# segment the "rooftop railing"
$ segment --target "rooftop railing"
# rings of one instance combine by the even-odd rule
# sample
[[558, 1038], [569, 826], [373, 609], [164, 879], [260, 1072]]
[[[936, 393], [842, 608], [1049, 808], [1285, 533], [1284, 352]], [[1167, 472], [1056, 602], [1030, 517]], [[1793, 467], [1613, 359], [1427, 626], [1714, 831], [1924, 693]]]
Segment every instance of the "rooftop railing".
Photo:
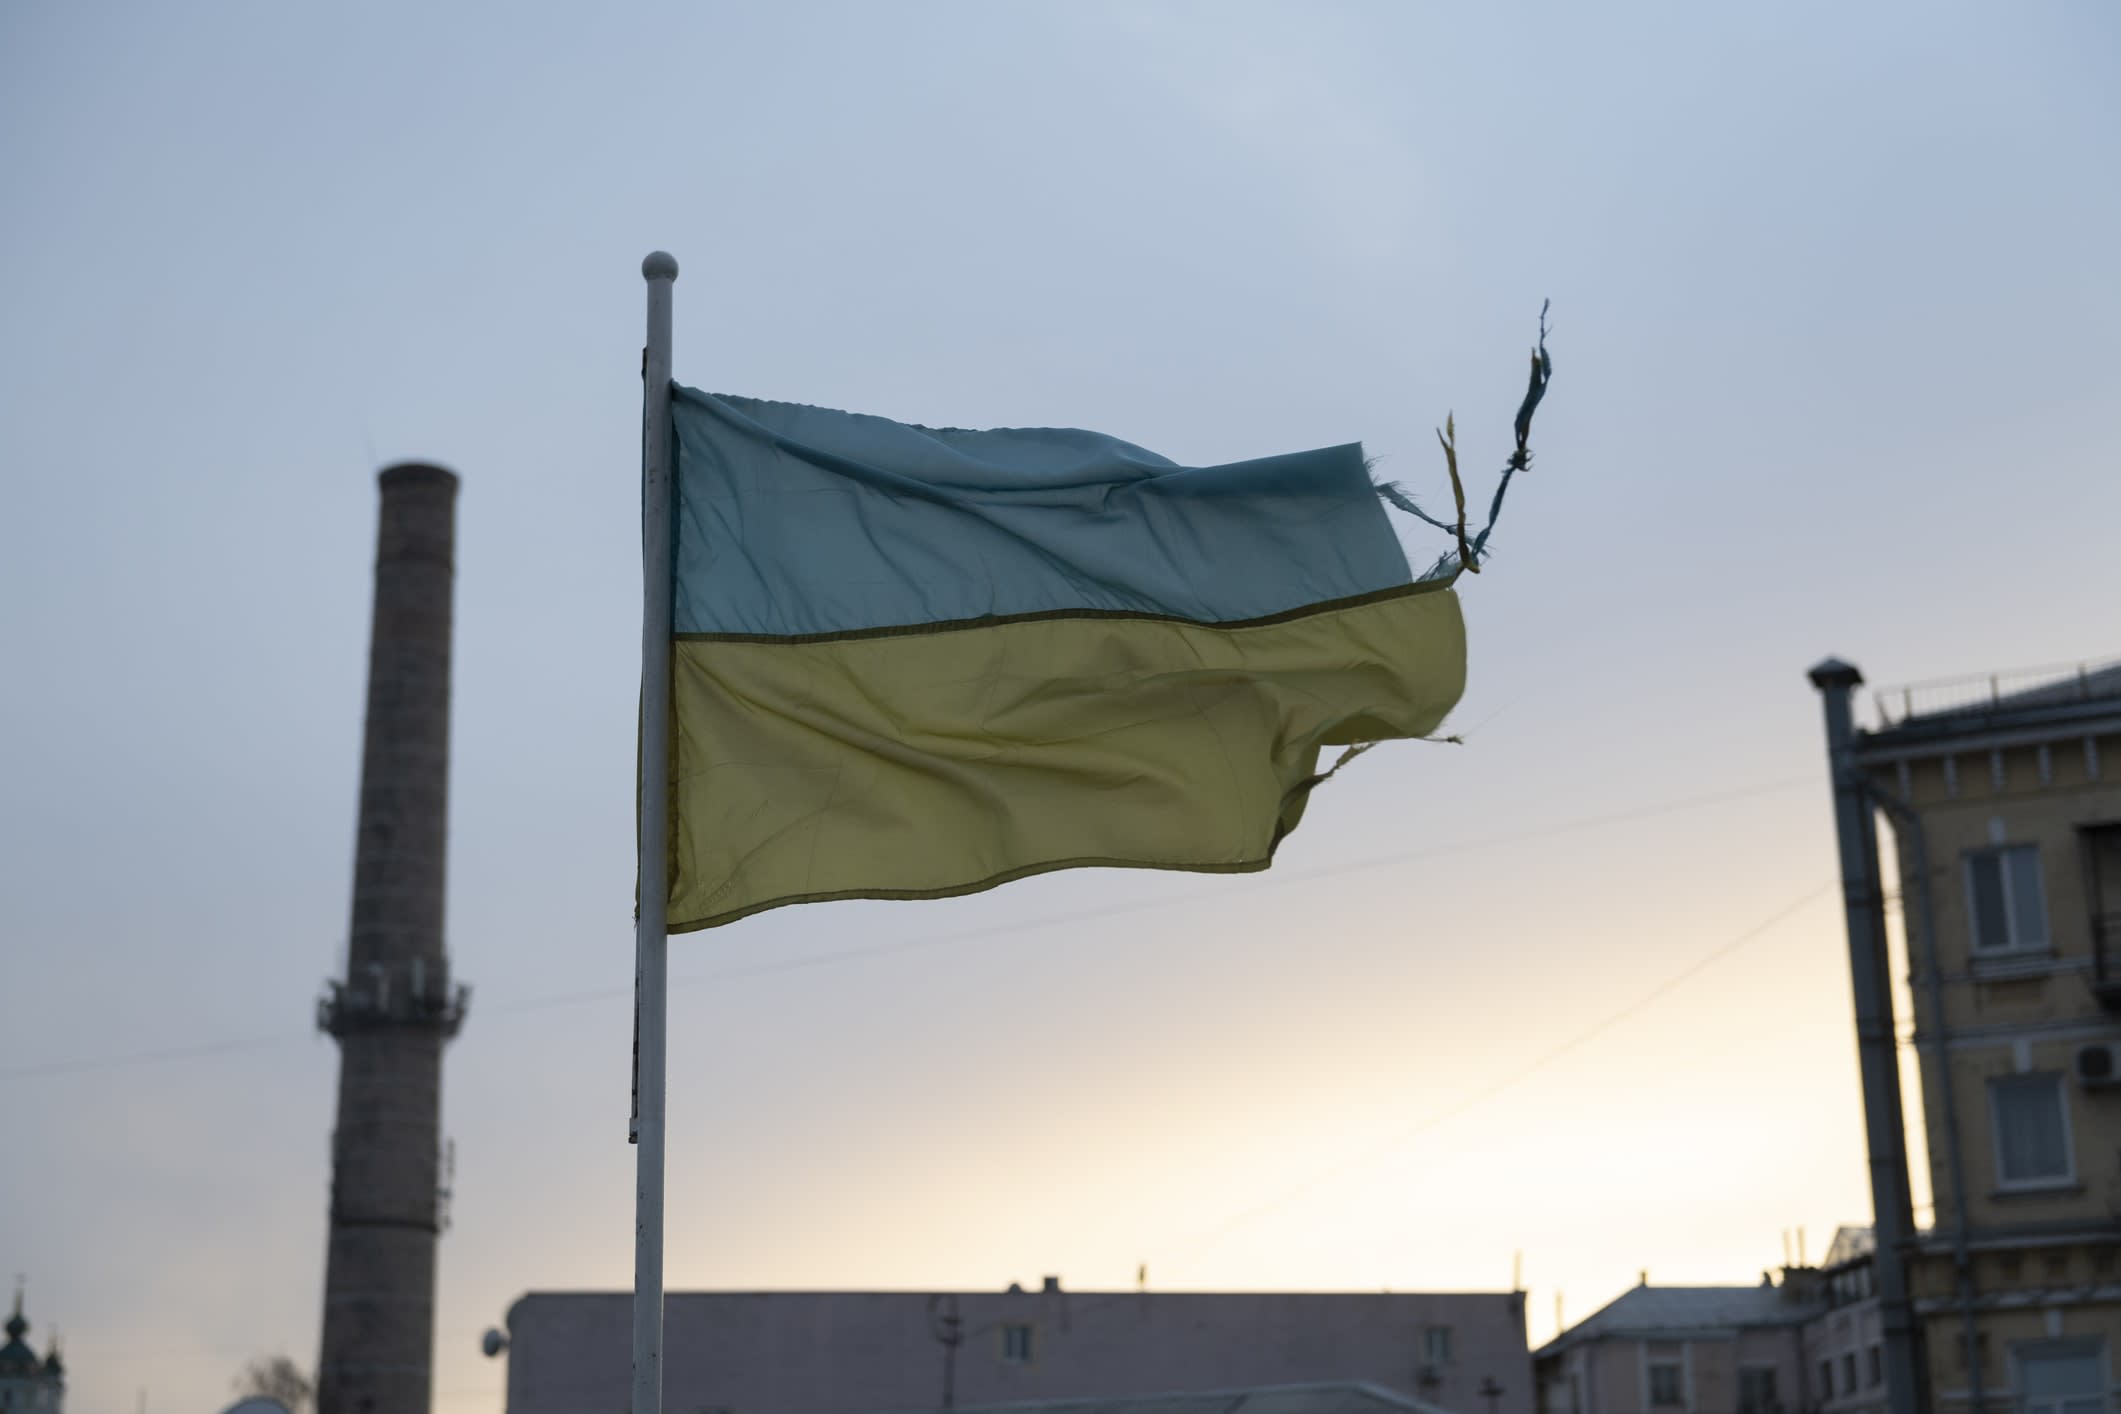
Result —
[[1879, 728], [1892, 728], [1916, 719], [2121, 697], [2121, 657], [2066, 665], [2011, 670], [1909, 684], [1878, 691], [1874, 697]]

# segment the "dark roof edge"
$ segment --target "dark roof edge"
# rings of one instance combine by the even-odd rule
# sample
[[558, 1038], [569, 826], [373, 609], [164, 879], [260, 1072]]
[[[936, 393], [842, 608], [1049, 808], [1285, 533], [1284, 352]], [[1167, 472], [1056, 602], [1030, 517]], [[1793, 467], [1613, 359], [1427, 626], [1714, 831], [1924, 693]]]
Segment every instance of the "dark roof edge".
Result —
[[1859, 762], [1891, 761], [1916, 751], [1944, 747], [1963, 739], [2022, 735], [2046, 735], [2064, 737], [2121, 731], [2121, 697], [2033, 706], [1985, 708], [1911, 719], [1898, 725], [1857, 733], [1856, 752]]
[[[670, 1290], [665, 1299], [751, 1297], [862, 1297], [923, 1298], [941, 1293], [966, 1298], [1007, 1298], [1048, 1295], [1103, 1298], [1178, 1297], [1193, 1299], [1243, 1299], [1420, 1300], [1515, 1301], [1525, 1294], [1513, 1291], [1349, 1290], [1298, 1291], [1269, 1289], [1217, 1290], [1106, 1288], [1065, 1288], [1049, 1292], [1037, 1286], [1026, 1286], [1020, 1291], [939, 1287], [853, 1288], [745, 1288]], [[598, 1298], [631, 1302], [635, 1295], [629, 1290], [603, 1289], [526, 1290], [517, 1299], [517, 1303], [534, 1299], [575, 1299]]]

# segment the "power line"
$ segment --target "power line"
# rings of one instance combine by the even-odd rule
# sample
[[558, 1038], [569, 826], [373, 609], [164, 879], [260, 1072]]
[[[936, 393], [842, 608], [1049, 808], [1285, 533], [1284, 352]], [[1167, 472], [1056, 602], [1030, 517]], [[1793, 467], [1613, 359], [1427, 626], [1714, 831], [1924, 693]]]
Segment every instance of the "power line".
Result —
[[[1502, 1080], [1336, 1164], [1323, 1169], [1197, 1234], [1168, 1259], [1181, 1263], [1198, 1256], [1247, 1223], [1331, 1181], [1390, 1156], [1408, 1142], [1459, 1117], [1520, 1084], [1551, 1065], [1605, 1035], [1710, 968], [1732, 956], [1835, 888], [1839, 882], [1830, 878], [1749, 929], [1708, 952], [1583, 1031], [1547, 1051]], [[900, 945], [832, 954], [791, 965], [814, 965], [903, 949]], [[1074, 1313], [1078, 1319], [1136, 1294], [1117, 1292], [1083, 1304]], [[437, 1402], [452, 1402], [485, 1396], [485, 1391], [462, 1390], [437, 1394]], [[1007, 1322], [995, 1320], [965, 1333], [965, 1340], [988, 1335]], [[701, 981], [758, 975], [760, 968], [691, 979]], [[562, 1001], [550, 998], [518, 1005], [520, 1011]], [[1097, 917], [1132, 909], [1095, 910]], [[1041, 920], [1056, 926], [1065, 919]], [[972, 932], [956, 938], [984, 936]]]
[[1418, 858], [1478, 850], [1628, 822], [1821, 784], [1818, 778], [1808, 774], [1763, 784], [1671, 800], [1590, 817], [1583, 817], [1527, 831], [1430, 846], [1424, 849], [1378, 856], [1312, 871], [1286, 881], [1291, 883], [1371, 869]]
[[[1137, 901], [946, 934], [925, 935], [889, 943], [671, 978], [672, 987], [764, 977], [1015, 933], [1100, 921], [1141, 911], [1228, 899], [1226, 890], [1198, 890], [1167, 898]], [[1298, 873], [1260, 876], [1253, 884], [1256, 889], [1289, 888], [1321, 879], [1454, 853], [1469, 852], [1689, 810], [1817, 784], [1810, 775], [1726, 791], [1688, 797], [1562, 822], [1533, 830], [1399, 851]], [[632, 998], [631, 987], [616, 987], [527, 999], [489, 1009], [496, 1014], [510, 1014], [599, 1001]]]
[[[1441, 856], [1483, 850], [1743, 800], [1818, 784], [1807, 774], [1720, 792], [1683, 797], [1517, 832], [1408, 849], [1296, 873], [1261, 876], [1252, 882], [1255, 889], [1288, 888], [1323, 879]], [[1139, 912], [1229, 899], [1227, 888], [1125, 903], [944, 934], [923, 935], [882, 944], [670, 978], [672, 988], [749, 980], [1019, 933], [1102, 921]], [[310, 1039], [311, 1033], [282, 1032], [100, 1057], [40, 1062], [0, 1069], [0, 1082], [90, 1073], [281, 1047]], [[564, 1007], [632, 999], [631, 985], [579, 990], [503, 1002], [480, 1009], [488, 1017], [511, 1016]]]
[[35, 1063], [0, 1071], [0, 1080], [14, 1080], [105, 1071], [139, 1065], [283, 1047], [307, 1037], [309, 1033], [278, 1032], [272, 1034], [123, 1054], [116, 1056], [65, 1061]]
[[1548, 1051], [1500, 1081], [1395, 1134], [1384, 1141], [1306, 1179], [1237, 1214], [1192, 1239], [1176, 1259], [1182, 1263], [1246, 1223], [1319, 1186], [1391, 1155], [1411, 1140], [1442, 1125], [1510, 1089], [1625, 1022], [1704, 971], [1753, 942], [1836, 887], [1838, 880], [1827, 880], [1745, 932], [1718, 947], [1579, 1034]]
[[[1733, 955], [1839, 886], [1832, 878], [1777, 911], [1758, 924], [1712, 950], [1577, 1035], [1546, 1052], [1506, 1078], [1340, 1162], [1310, 1176], [1202, 1231], [1179, 1248], [1172, 1260], [1181, 1263], [1196, 1257], [1248, 1222], [1331, 1181], [1389, 1156], [1407, 1143], [1485, 1103], [1612, 1030], [1705, 971]], [[1077, 1309], [1076, 1316], [1083, 1316], [1134, 1293], [1114, 1293]], [[1003, 1322], [992, 1322], [971, 1333], [976, 1336], [989, 1333]]]

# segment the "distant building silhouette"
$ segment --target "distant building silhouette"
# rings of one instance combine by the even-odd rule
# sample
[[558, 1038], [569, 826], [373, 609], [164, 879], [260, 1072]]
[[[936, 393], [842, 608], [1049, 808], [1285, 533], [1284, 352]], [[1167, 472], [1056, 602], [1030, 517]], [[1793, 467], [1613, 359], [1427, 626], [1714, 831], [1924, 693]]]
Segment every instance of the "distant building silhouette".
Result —
[[6, 1345], [0, 1345], [0, 1409], [10, 1414], [63, 1414], [64, 1380], [65, 1371], [56, 1338], [49, 1343], [46, 1355], [39, 1357], [26, 1339], [30, 1325], [24, 1314], [23, 1294], [18, 1288], [10, 1318], [5, 1325]]
[[[1447, 1414], [1437, 1406], [1366, 1383], [1345, 1383], [1267, 1386], [1203, 1391], [1197, 1393], [1104, 1397], [958, 1407], [955, 1414]], [[923, 1411], [895, 1411], [899, 1414], [933, 1414]]]
[[[1297, 1385], [1357, 1387], [1341, 1405], [1322, 1392], [1306, 1409], [1413, 1408], [1462, 1414], [1533, 1414], [1532, 1372], [1526, 1344], [1522, 1292], [1453, 1294], [1068, 1292], [1052, 1277], [1038, 1290], [954, 1294], [956, 1346], [938, 1337], [936, 1298], [924, 1293], [866, 1292], [671, 1293], [666, 1302], [665, 1408], [672, 1410], [770, 1411], [774, 1414], [862, 1414], [941, 1408], [947, 1379], [956, 1407], [1095, 1398], [1150, 1410], [1172, 1395], [1222, 1392], [1217, 1410], [1255, 1407], [1234, 1402], [1250, 1388]], [[565, 1414], [626, 1408], [630, 1385], [631, 1294], [529, 1293], [510, 1308], [506, 1338], [489, 1340], [489, 1352], [508, 1351], [507, 1414]], [[1382, 1405], [1359, 1389], [1365, 1384], [1402, 1399]]]

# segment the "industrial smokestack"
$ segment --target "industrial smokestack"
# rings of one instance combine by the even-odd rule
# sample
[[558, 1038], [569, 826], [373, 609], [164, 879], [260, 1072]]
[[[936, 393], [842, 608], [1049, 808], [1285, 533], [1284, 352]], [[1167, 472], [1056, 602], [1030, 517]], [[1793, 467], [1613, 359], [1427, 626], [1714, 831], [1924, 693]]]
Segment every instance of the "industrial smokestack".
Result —
[[441, 1056], [463, 1019], [468, 989], [451, 982], [443, 936], [456, 475], [438, 466], [400, 463], [379, 474], [381, 501], [347, 976], [331, 983], [318, 1008], [318, 1024], [338, 1040], [341, 1057], [317, 1404], [318, 1414], [428, 1414], [431, 1394], [436, 1247], [442, 1221], [439, 1166]]

